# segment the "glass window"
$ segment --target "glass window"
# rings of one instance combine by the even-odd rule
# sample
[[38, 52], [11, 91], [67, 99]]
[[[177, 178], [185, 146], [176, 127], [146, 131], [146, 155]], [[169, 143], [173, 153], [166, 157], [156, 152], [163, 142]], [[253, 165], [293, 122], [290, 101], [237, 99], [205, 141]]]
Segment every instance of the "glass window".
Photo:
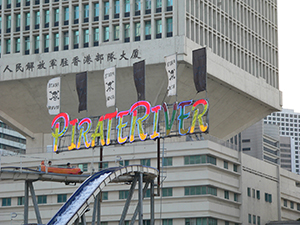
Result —
[[2, 198], [2, 206], [11, 206], [11, 198]]
[[79, 31], [74, 31], [74, 44], [79, 44]]
[[46, 10], [45, 13], [45, 24], [49, 23], [49, 10]]
[[67, 198], [67, 194], [58, 194], [57, 197], [57, 202], [59, 203], [66, 202]]
[[20, 28], [21, 24], [21, 16], [22, 15], [18, 14], [16, 16], [16, 28]]
[[114, 11], [115, 14], [119, 14], [120, 12], [120, 1], [119, 0], [115, 0]]
[[201, 195], [210, 194], [216, 196], [217, 196], [217, 188], [209, 186], [194, 186], [192, 187], [185, 187], [185, 195]]
[[99, 15], [99, 3], [95, 3], [94, 6], [94, 17], [98, 17]]
[[34, 40], [35, 38], [35, 44], [34, 47], [35, 45], [35, 50], [39, 49], [40, 37], [39, 36], [35, 36]]
[[253, 224], [256, 224], [256, 217], [257, 216], [253, 215]]
[[80, 19], [79, 18], [79, 6], [74, 6], [74, 20]]
[[151, 166], [151, 163], [150, 159], [141, 159], [140, 162], [141, 165], [146, 166]]
[[260, 199], [260, 190], [257, 190], [256, 193], [257, 199]]
[[40, 23], [40, 11], [36, 11], [35, 14], [35, 25], [39, 25]]
[[[78, 167], [79, 168], [84, 172], [87, 172], [88, 170], [88, 164], [86, 163], [82, 163], [84, 164], [79, 164]], [[79, 42], [79, 33], [77, 30], [78, 34], [78, 44]]]
[[47, 34], [48, 35], [44, 35], [44, 46], [45, 50], [47, 48], [49, 48], [49, 35]]
[[2, 17], [0, 15], [0, 31], [2, 28]]
[[227, 169], [228, 169], [228, 162], [226, 161], [224, 161], [224, 168]]
[[54, 10], [54, 22], [58, 22], [59, 20], [59, 8], [55, 9]]
[[162, 225], [173, 225], [173, 220], [171, 219], [163, 219], [162, 221]]
[[84, 43], [89, 43], [89, 30], [87, 29], [85, 30], [84, 31]]
[[151, 9], [151, 0], [146, 0], [145, 3], [145, 9], [147, 10]]
[[99, 41], [99, 28], [94, 28], [94, 39], [95, 43], [97, 41]]
[[173, 6], [173, 0], [167, 0], [167, 6]]
[[151, 35], [151, 21], [146, 21], [145, 24], [145, 35]]
[[173, 188], [162, 188], [162, 196], [164, 197], [169, 196], [173, 196], [172, 189]]
[[162, 162], [163, 166], [172, 166], [172, 157], [167, 157], [163, 158], [163, 162], [162, 160], [163, 164]]
[[252, 218], [251, 214], [248, 214], [248, 223], [251, 223], [252, 219]]
[[260, 216], [257, 216], [257, 224], [260, 225], [261, 224], [260, 221]]
[[119, 199], [127, 199], [128, 195], [129, 195], [129, 191], [127, 190], [121, 190], [123, 191], [119, 191]]
[[64, 46], [68, 46], [69, 44], [69, 33], [68, 32], [64, 32]]
[[173, 32], [173, 18], [167, 18], [167, 32], [168, 34]]
[[101, 199], [104, 200], [108, 200], [108, 192], [101, 192]]
[[38, 204], [46, 204], [47, 202], [47, 196], [45, 195], [41, 195], [43, 196], [37, 196], [37, 200]]
[[251, 197], [251, 188], [248, 187], [247, 189], [247, 193], [248, 197]]
[[139, 23], [135, 23], [135, 37], [140, 37], [140, 23], [138, 22]]
[[229, 191], [224, 191], [224, 197], [225, 199], [229, 199]]
[[121, 160], [123, 161], [119, 161], [119, 165], [124, 166], [128, 166], [129, 164], [129, 160]]
[[130, 0], [125, 0], [125, 6], [124, 9], [125, 7], [125, 12], [130, 12]]
[[30, 38], [29, 37], [25, 37], [25, 54], [29, 54], [30, 46]]
[[109, 2], [107, 1], [105, 2], [104, 3], [104, 15], [109, 15]]
[[9, 29], [11, 28], [11, 15], [9, 15], [5, 18], [7, 19], [6, 24], [6, 28]]
[[125, 30], [124, 29], [124, 34], [125, 38], [129, 38], [130, 36], [130, 24], [125, 24], [124, 28]]
[[162, 0], [156, 0], [156, 8], [161, 8], [162, 6]]
[[17, 205], [24, 205], [25, 199], [25, 197], [18, 197], [18, 200]]
[[156, 20], [156, 34], [161, 34], [162, 32], [162, 20], [160, 19], [161, 20]]
[[110, 41], [109, 40], [109, 27], [107, 26], [105, 27], [104, 28], [104, 42]]
[[84, 18], [89, 18], [89, 5], [87, 4], [85, 5], [84, 6]]
[[294, 202], [291, 201], [290, 204], [290, 208], [293, 209], [294, 209]]
[[135, 11], [140, 11], [141, 7], [141, 1], [139, 0], [135, 0]]
[[119, 40], [119, 25], [114, 25], [114, 40]]
[[234, 164], [233, 167], [233, 171], [236, 172], [239, 170], [236, 168], [238, 168], [236, 164]]
[[65, 7], [64, 10], [64, 21], [68, 21], [69, 19], [69, 7]]
[[234, 201], [236, 201], [237, 203], [238, 199], [238, 194], [236, 193], [234, 193]]
[[60, 34], [56, 33], [54, 35], [54, 47], [56, 51], [59, 45], [59, 35]]

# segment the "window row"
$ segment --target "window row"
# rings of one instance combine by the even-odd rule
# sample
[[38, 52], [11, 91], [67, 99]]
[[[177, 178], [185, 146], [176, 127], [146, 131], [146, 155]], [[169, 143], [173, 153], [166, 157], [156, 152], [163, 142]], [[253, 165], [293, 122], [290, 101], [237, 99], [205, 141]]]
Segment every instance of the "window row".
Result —
[[[186, 27], [186, 31], [187, 37], [199, 44], [203, 46], [207, 46], [216, 54], [237, 66], [249, 73], [257, 77], [261, 77], [265, 79], [267, 83], [275, 87], [278, 87], [278, 51], [265, 44], [260, 38], [256, 38], [251, 41], [251, 45], [255, 46], [257, 50], [257, 54], [253, 51], [251, 51], [244, 47], [243, 45], [235, 43], [223, 35], [217, 33], [195, 21], [191, 20], [187, 20]], [[242, 38], [248, 41], [250, 37], [246, 37]]]
[[[204, 164], [208, 163], [209, 164], [217, 165], [217, 158], [213, 156], [209, 155], [193, 155], [191, 156], [185, 156], [184, 159], [184, 165]], [[161, 160], [162, 166], [173, 166], [173, 157], [163, 157]], [[98, 171], [114, 166], [116, 166], [114, 161], [113, 165], [108, 164], [110, 163], [108, 162], [102, 162], [98, 163]], [[82, 163], [74, 165], [71, 166], [76, 166], [82, 170], [84, 172], [88, 172], [89, 170], [89, 164], [87, 163]], [[139, 164], [150, 167], [151, 166], [151, 159], [147, 158], [149, 159], [140, 159]], [[129, 166], [130, 164], [130, 160], [122, 160], [118, 161], [119, 166]], [[236, 164], [232, 164], [232, 169], [234, 172], [238, 172], [238, 165]], [[223, 165], [225, 169], [228, 169], [228, 161], [223, 160], [224, 164]], [[52, 165], [57, 167], [64, 167], [67, 165], [58, 165], [52, 162]], [[136, 164], [138, 162], [131, 162]]]
[[[37, 5], [41, 3], [43, 3], [47, 4], [51, 1], [49, 0], [17, 0], [13, 1], [11, 0], [0, 0], [0, 10], [2, 7], [2, 1], [3, 1], [4, 5], [5, 3], [5, 8], [8, 9], [12, 8], [12, 6], [17, 7], [15, 8], [21, 7], [21, 3], [24, 6], [30, 6], [32, 4]], [[52, 0], [52, 2], [59, 2], [59, 0]], [[12, 5], [12, 3], [15, 3], [15, 5]]]
[[[90, 4], [84, 4], [81, 10], [79, 5], [73, 6], [72, 10], [68, 7], [64, 7], [60, 10], [59, 8], [53, 8], [53, 10], [47, 9], [39, 11], [26, 12], [22, 13], [18, 13], [10, 15], [6, 15], [4, 23], [5, 27], [5, 33], [18, 32], [21, 30], [22, 21], [24, 23], [23, 30], [38, 29], [43, 28], [56, 27], [64, 25], [83, 23], [88, 23], [92, 21], [99, 21], [99, 16], [103, 17], [103, 20], [109, 20], [109, 11], [110, 7], [108, 1], [105, 2], [103, 2], [103, 15], [100, 15], [99, 3], [93, 3], [92, 15], [90, 15]], [[114, 0], [114, 18], [119, 18], [120, 10], [120, 0]], [[124, 17], [130, 17], [130, 0], [125, 0]], [[141, 0], [135, 0], [135, 15], [140, 15]], [[151, 13], [151, 2], [152, 1], [148, 0], [145, 9], [145, 13]], [[167, 0], [167, 10], [172, 10], [172, 0]], [[157, 1], [158, 7], [160, 7], [155, 9], [161, 11], [161, 1]], [[2, 18], [0, 15], [0, 30], [2, 27]], [[80, 20], [80, 13], [82, 10], [82, 20]], [[15, 20], [14, 24], [11, 23]], [[93, 18], [90, 20], [90, 16]]]
[[289, 201], [289, 206], [288, 205], [288, 201], [289, 200], [285, 199], [283, 201], [283, 206], [285, 207], [290, 207], [290, 209], [295, 209], [295, 204], [296, 206], [298, 211], [300, 211], [300, 204], [298, 203], [292, 202], [294, 201]]
[[0, 138], [2, 138], [10, 141], [17, 142], [22, 144], [26, 144], [26, 139], [25, 139], [11, 135], [3, 133], [0, 133]]
[[[155, 25], [151, 25], [151, 21], [145, 21], [143, 25], [144, 29], [143, 33], [144, 37], [142, 39], [141, 22], [134, 23], [132, 29], [129, 23], [123, 25], [123, 32], [120, 31], [120, 25], [108, 26], [102, 26], [102, 39], [100, 36], [100, 32], [99, 28], [94, 28], [91, 32], [88, 28], [81, 31], [77, 30], [70, 33], [69, 31], [59, 33], [45, 34], [42, 36], [36, 35], [32, 36], [32, 40], [30, 40], [30, 36], [20, 37], [9, 39], [5, 39], [5, 48], [4, 52], [7, 54], [14, 53], [19, 53], [21, 52], [26, 55], [33, 54], [37, 54], [43, 52], [57, 51], [61, 50], [76, 49], [83, 47], [88, 47], [99, 46], [100, 42], [116, 41], [120, 40], [120, 35], [122, 33], [124, 42], [130, 42], [130, 38], [132, 41], [149, 40], [153, 37], [157, 39], [162, 38], [163, 26], [162, 19], [155, 20]], [[173, 18], [166, 18], [166, 37], [173, 37]], [[156, 30], [155, 31], [152, 37], [152, 29]], [[131, 38], [131, 34], [134, 36]], [[1, 41], [0, 46], [1, 48]]]
[[261, 223], [260, 216], [259, 216], [248, 214], [248, 223], [250, 224], [254, 224], [261, 225]]

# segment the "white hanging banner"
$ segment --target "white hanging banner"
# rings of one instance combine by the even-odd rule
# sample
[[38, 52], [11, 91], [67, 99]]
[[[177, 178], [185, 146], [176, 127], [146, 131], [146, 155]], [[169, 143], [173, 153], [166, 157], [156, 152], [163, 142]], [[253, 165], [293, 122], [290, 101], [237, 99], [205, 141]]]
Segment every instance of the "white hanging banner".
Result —
[[176, 95], [177, 91], [177, 55], [176, 54], [169, 56], [165, 57], [166, 66], [165, 66], [168, 77], [168, 96], [172, 96]]
[[60, 113], [60, 87], [61, 79], [59, 76], [48, 81], [47, 86], [47, 107], [50, 115], [56, 115]]
[[109, 68], [105, 69], [104, 74], [104, 83], [105, 87], [106, 105], [108, 107], [115, 106], [115, 78], [116, 68], [114, 67]]

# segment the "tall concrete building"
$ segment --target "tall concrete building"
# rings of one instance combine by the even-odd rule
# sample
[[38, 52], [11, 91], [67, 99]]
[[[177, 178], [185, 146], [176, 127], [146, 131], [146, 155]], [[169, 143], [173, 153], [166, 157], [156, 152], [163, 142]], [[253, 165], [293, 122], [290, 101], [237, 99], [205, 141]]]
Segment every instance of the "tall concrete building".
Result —
[[241, 132], [241, 150], [246, 154], [250, 155], [254, 157], [271, 163], [281, 165], [280, 152], [280, 144], [279, 127], [276, 125], [268, 124], [264, 124], [263, 120], [260, 121]]
[[[106, 144], [103, 148], [103, 163], [109, 167], [118, 166], [122, 157], [122, 165], [140, 164], [157, 167], [163, 166], [161, 177], [163, 188], [160, 202], [156, 201], [155, 214], [157, 223], [161, 220], [164, 225], [191, 224], [264, 224], [270, 220], [281, 220], [297, 219], [300, 203], [296, 184], [298, 176], [282, 170], [278, 166], [266, 163], [224, 146], [220, 139], [227, 140], [271, 113], [281, 110], [281, 96], [278, 80], [277, 1], [265, 0], [223, 0], [87, 0], [67, 1], [45, 0], [22, 0], [1, 2], [0, 119], [26, 136], [26, 160], [15, 157], [7, 158], [5, 166], [20, 165], [33, 169], [43, 160], [52, 160], [55, 166], [65, 165], [68, 161], [89, 173], [98, 170], [99, 156], [98, 147], [85, 149], [84, 144], [91, 140], [90, 133], [80, 146], [81, 135], [57, 143], [58, 150], [71, 144], [78, 144], [80, 150], [65, 151], [58, 154], [46, 152], [56, 146], [51, 134], [64, 125], [51, 126], [54, 116], [48, 114], [46, 90], [47, 82], [54, 77], [61, 77], [61, 87], [59, 94], [62, 112], [66, 112], [76, 131], [77, 118], [97, 118], [118, 111], [126, 114], [137, 99], [137, 95], [133, 77], [133, 65], [145, 59], [145, 99], [153, 106], [160, 105], [164, 102], [171, 106], [175, 101], [186, 105], [188, 100], [208, 99], [209, 119], [208, 124], [210, 136], [202, 134], [203, 141], [187, 142], [181, 137], [165, 138], [161, 149], [166, 160], [157, 162], [157, 145], [152, 143], [149, 137], [152, 130], [147, 131], [146, 142], [125, 143], [121, 146]], [[75, 188], [54, 182], [38, 182], [34, 184], [37, 200], [43, 221], [49, 220]], [[23, 181], [9, 181], [1, 181], [0, 197], [2, 201], [0, 223], [8, 225], [11, 221], [11, 211], [22, 214], [24, 192]], [[103, 224], [113, 225], [118, 223], [129, 186], [112, 184], [105, 191], [101, 215]], [[194, 84], [192, 51], [203, 47], [207, 48], [207, 91], [197, 93]], [[116, 107], [105, 108], [106, 97], [103, 77], [104, 69], [116, 67]], [[165, 67], [165, 57], [177, 53], [177, 96], [167, 96], [168, 82]], [[78, 112], [78, 96], [76, 90], [76, 74], [87, 71], [87, 111]], [[150, 225], [149, 201], [145, 200], [144, 221]], [[34, 213], [29, 213], [29, 222], [36, 222]], [[176, 128], [188, 128], [188, 121], [180, 127], [176, 121]], [[71, 124], [65, 134], [72, 136]], [[293, 208], [283, 206], [284, 201], [292, 204]], [[91, 224], [92, 216], [87, 214], [87, 223]], [[116, 136], [113, 131], [111, 136], [114, 145]], [[189, 116], [181, 110], [182, 117]], [[37, 208], [30, 203], [29, 209]], [[90, 130], [95, 131], [96, 122]], [[133, 209], [127, 213], [132, 217]], [[113, 118], [113, 127], [117, 123]], [[6, 177], [3, 171], [0, 176]], [[162, 112], [159, 118], [164, 118]]]
[[20, 134], [4, 123], [0, 121], [0, 155], [20, 154], [24, 154], [26, 149], [26, 141], [25, 137]]
[[299, 143], [300, 137], [300, 113], [293, 112], [295, 111], [293, 110], [288, 109], [284, 109], [280, 112], [275, 112], [271, 114], [264, 118], [264, 123], [267, 124], [275, 124], [279, 126], [280, 128], [280, 136], [291, 138], [292, 138], [291, 143], [291, 161], [292, 159], [291, 165], [291, 169], [294, 173], [300, 174], [300, 170], [299, 166], [300, 166], [299, 160], [300, 142]]

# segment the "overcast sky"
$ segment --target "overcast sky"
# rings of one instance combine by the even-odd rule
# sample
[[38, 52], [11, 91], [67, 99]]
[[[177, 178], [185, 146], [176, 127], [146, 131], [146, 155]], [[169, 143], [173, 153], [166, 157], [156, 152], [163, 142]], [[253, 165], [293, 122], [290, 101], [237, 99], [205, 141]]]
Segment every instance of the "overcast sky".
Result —
[[278, 22], [279, 44], [279, 88], [283, 93], [283, 108], [294, 109], [294, 111], [300, 113], [300, 72], [299, 68], [300, 64], [300, 58], [299, 54], [300, 50], [300, 0], [278, 0]]

